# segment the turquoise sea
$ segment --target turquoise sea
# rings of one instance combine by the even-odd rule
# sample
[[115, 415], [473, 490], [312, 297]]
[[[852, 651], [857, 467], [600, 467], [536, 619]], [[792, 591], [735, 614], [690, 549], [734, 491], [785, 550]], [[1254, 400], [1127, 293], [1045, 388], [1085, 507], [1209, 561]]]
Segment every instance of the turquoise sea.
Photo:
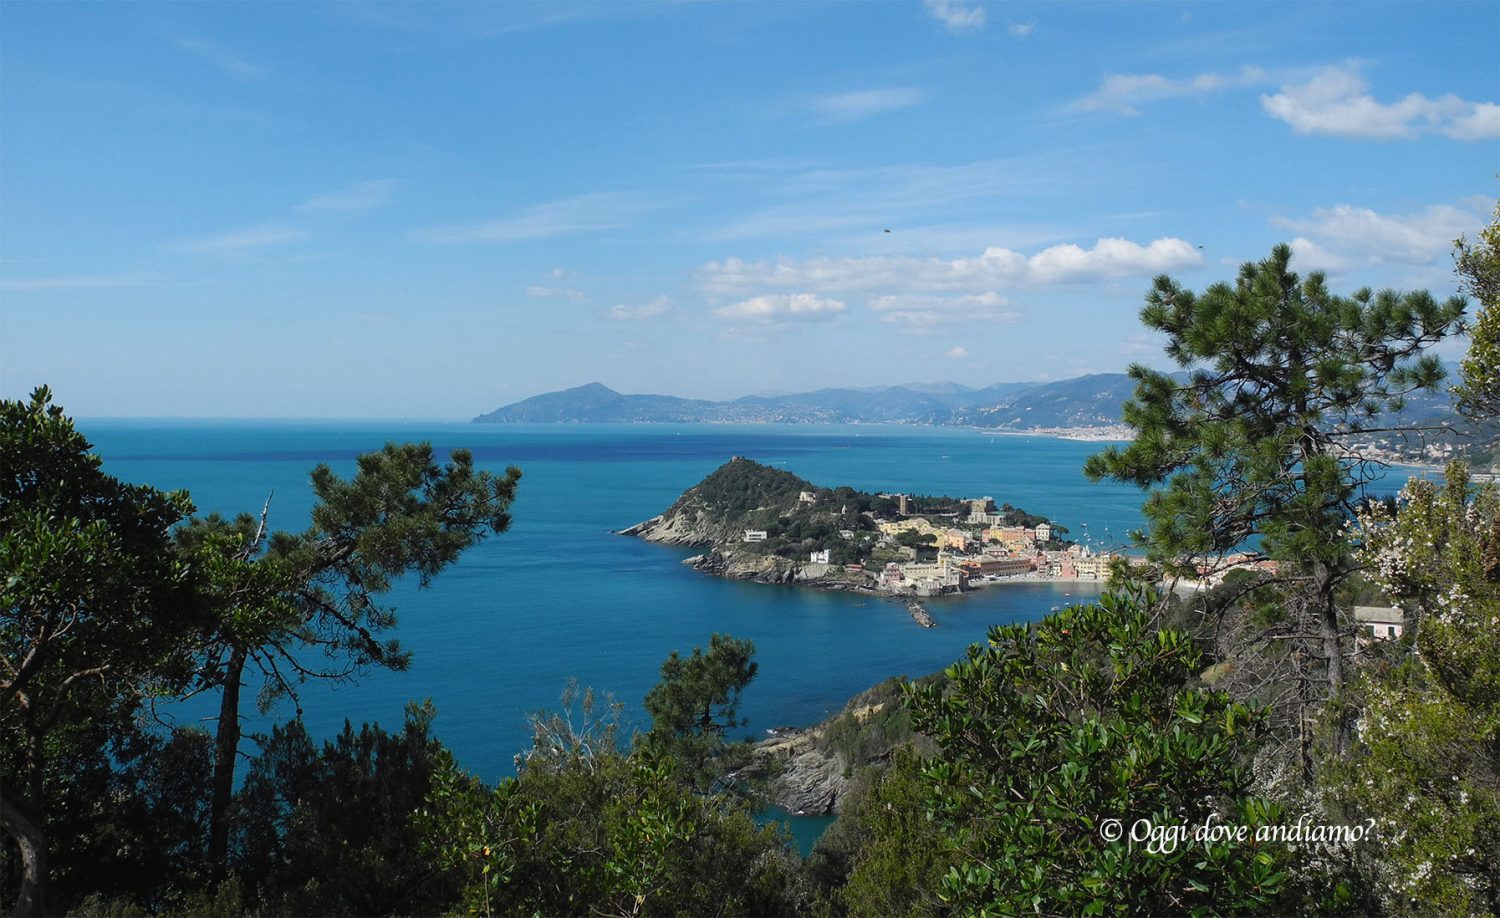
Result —
[[[1130, 487], [1088, 484], [1079, 467], [1098, 444], [925, 428], [856, 426], [477, 425], [465, 423], [81, 420], [111, 474], [126, 480], [189, 490], [201, 512], [257, 512], [271, 495], [271, 526], [298, 530], [307, 524], [311, 498], [306, 475], [320, 461], [351, 475], [355, 456], [391, 440], [427, 440], [441, 451], [469, 447], [484, 468], [518, 465], [524, 472], [509, 531], [480, 544], [424, 591], [399, 587], [397, 636], [415, 655], [407, 673], [370, 672], [356, 684], [307, 686], [301, 697], [306, 720], [314, 734], [334, 733], [346, 719], [398, 725], [406, 700], [431, 698], [438, 708], [437, 732], [467, 768], [491, 780], [513, 771], [513, 756], [526, 745], [525, 714], [555, 706], [568, 679], [616, 694], [632, 724], [644, 725], [639, 701], [656, 680], [661, 660], [673, 649], [688, 651], [717, 631], [753, 639], [761, 670], [743, 700], [752, 735], [774, 726], [810, 724], [839, 709], [849, 697], [894, 674], [920, 675], [943, 668], [996, 623], [1035, 619], [1053, 607], [1095, 595], [1092, 586], [1038, 584], [1001, 586], [929, 604], [940, 626], [920, 629], [900, 604], [867, 597], [721, 580], [697, 573], [678, 563], [691, 553], [612, 534], [665, 509], [678, 495], [732, 456], [740, 455], [788, 469], [818, 484], [996, 498], [1062, 522], [1078, 536], [1119, 541], [1138, 520], [1139, 493]], [[174, 712], [184, 721], [212, 714], [206, 704]], [[250, 729], [293, 715], [285, 703]]]

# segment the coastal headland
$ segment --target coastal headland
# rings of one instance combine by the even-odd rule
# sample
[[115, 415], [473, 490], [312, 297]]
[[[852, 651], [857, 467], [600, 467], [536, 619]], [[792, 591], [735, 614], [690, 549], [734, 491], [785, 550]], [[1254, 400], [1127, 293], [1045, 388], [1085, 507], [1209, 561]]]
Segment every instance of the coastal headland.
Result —
[[1066, 538], [1066, 527], [990, 497], [925, 496], [907, 493], [868, 493], [849, 487], [820, 487], [792, 473], [736, 456], [687, 491], [663, 513], [620, 532], [653, 542], [706, 549], [683, 562], [702, 572], [735, 579], [853, 591], [907, 600], [966, 591], [980, 586], [1011, 581], [1107, 579], [1113, 555], [1097, 553]]

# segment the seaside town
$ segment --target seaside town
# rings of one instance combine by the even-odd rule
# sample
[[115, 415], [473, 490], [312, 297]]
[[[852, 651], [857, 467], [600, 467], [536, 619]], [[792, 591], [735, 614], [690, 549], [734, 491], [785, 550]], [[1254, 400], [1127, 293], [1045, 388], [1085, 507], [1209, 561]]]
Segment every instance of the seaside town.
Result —
[[[916, 515], [909, 494], [880, 494], [896, 502], [896, 519], [874, 519], [879, 536], [873, 541], [876, 552], [903, 554], [904, 561], [886, 561], [883, 565], [854, 562], [843, 565], [844, 574], [864, 577], [864, 586], [895, 596], [927, 597], [960, 592], [990, 584], [1020, 580], [1045, 581], [1108, 581], [1113, 563], [1144, 564], [1146, 559], [1060, 539], [1066, 530], [1044, 521], [1031, 526], [1007, 525], [1012, 514], [997, 509], [993, 497], [962, 499], [968, 513]], [[1235, 553], [1199, 564], [1197, 579], [1178, 580], [1174, 587], [1188, 593], [1220, 586], [1231, 571], [1255, 571], [1274, 576], [1279, 568], [1277, 562], [1252, 553]], [[1404, 613], [1398, 608], [1360, 605], [1353, 610], [1361, 642], [1400, 638]], [[809, 552], [808, 565], [832, 565], [831, 549]], [[758, 542], [767, 539], [765, 530], [745, 530], [744, 542]], [[928, 558], [919, 546], [923, 540], [936, 548], [935, 557]], [[817, 492], [801, 491], [800, 502], [815, 503]], [[912, 611], [925, 625], [932, 621], [919, 606]], [[840, 538], [852, 541], [860, 537], [856, 531], [841, 530]]]
[[[880, 498], [894, 501], [895, 518], [873, 518], [875, 533], [844, 529], [837, 535], [854, 546], [862, 559], [842, 564], [844, 573], [863, 577], [868, 587], [887, 593], [932, 596], [967, 590], [985, 583], [1014, 578], [1070, 580], [1107, 580], [1111, 564], [1123, 555], [1060, 539], [1066, 531], [1045, 521], [1031, 526], [1009, 524], [1015, 511], [998, 510], [991, 496], [960, 501], [965, 511], [918, 514], [913, 498], [905, 494], [879, 494]], [[825, 548], [808, 553], [809, 565], [834, 565], [833, 550]], [[766, 542], [768, 531], [746, 529], [742, 537], [745, 543]], [[815, 491], [802, 491], [798, 501], [811, 505], [819, 499]]]

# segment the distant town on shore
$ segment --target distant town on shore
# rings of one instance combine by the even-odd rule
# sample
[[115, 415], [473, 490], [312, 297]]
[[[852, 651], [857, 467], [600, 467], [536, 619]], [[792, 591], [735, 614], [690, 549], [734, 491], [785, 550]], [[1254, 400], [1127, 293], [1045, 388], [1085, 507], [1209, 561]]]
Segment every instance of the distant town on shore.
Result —
[[[720, 401], [647, 394], [623, 394], [598, 382], [531, 397], [472, 418], [475, 423], [673, 423], [886, 424], [974, 428], [996, 432], [1091, 440], [1129, 440], [1134, 434], [1122, 419], [1123, 404], [1133, 395], [1134, 383], [1126, 372], [1085, 375], [1057, 381], [1001, 383], [978, 388], [947, 381], [861, 388], [830, 388], [784, 395], [752, 395]], [[1362, 445], [1368, 458], [1399, 464], [1437, 464], [1465, 453], [1480, 467], [1495, 464], [1496, 455], [1470, 453], [1473, 443], [1493, 443], [1494, 435], [1477, 435], [1472, 423], [1458, 415], [1448, 392], [1410, 394], [1399, 417], [1375, 426], [1423, 429], [1420, 438], [1389, 431], [1371, 434]]]

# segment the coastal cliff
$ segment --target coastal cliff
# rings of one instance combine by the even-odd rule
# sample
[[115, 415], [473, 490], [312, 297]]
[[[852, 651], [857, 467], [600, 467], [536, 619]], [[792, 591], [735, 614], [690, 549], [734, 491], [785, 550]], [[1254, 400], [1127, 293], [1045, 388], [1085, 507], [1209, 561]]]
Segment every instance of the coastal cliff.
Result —
[[[852, 698], [839, 713], [807, 729], [780, 728], [754, 746], [751, 765], [740, 775], [755, 785], [757, 795], [765, 801], [796, 815], [827, 815], [841, 812], [849, 793], [864, 770], [882, 765], [897, 747], [913, 743], [923, 748], [928, 741], [912, 731], [903, 691], [904, 678], [891, 678]], [[940, 673], [917, 680], [920, 685], [942, 677]]]

